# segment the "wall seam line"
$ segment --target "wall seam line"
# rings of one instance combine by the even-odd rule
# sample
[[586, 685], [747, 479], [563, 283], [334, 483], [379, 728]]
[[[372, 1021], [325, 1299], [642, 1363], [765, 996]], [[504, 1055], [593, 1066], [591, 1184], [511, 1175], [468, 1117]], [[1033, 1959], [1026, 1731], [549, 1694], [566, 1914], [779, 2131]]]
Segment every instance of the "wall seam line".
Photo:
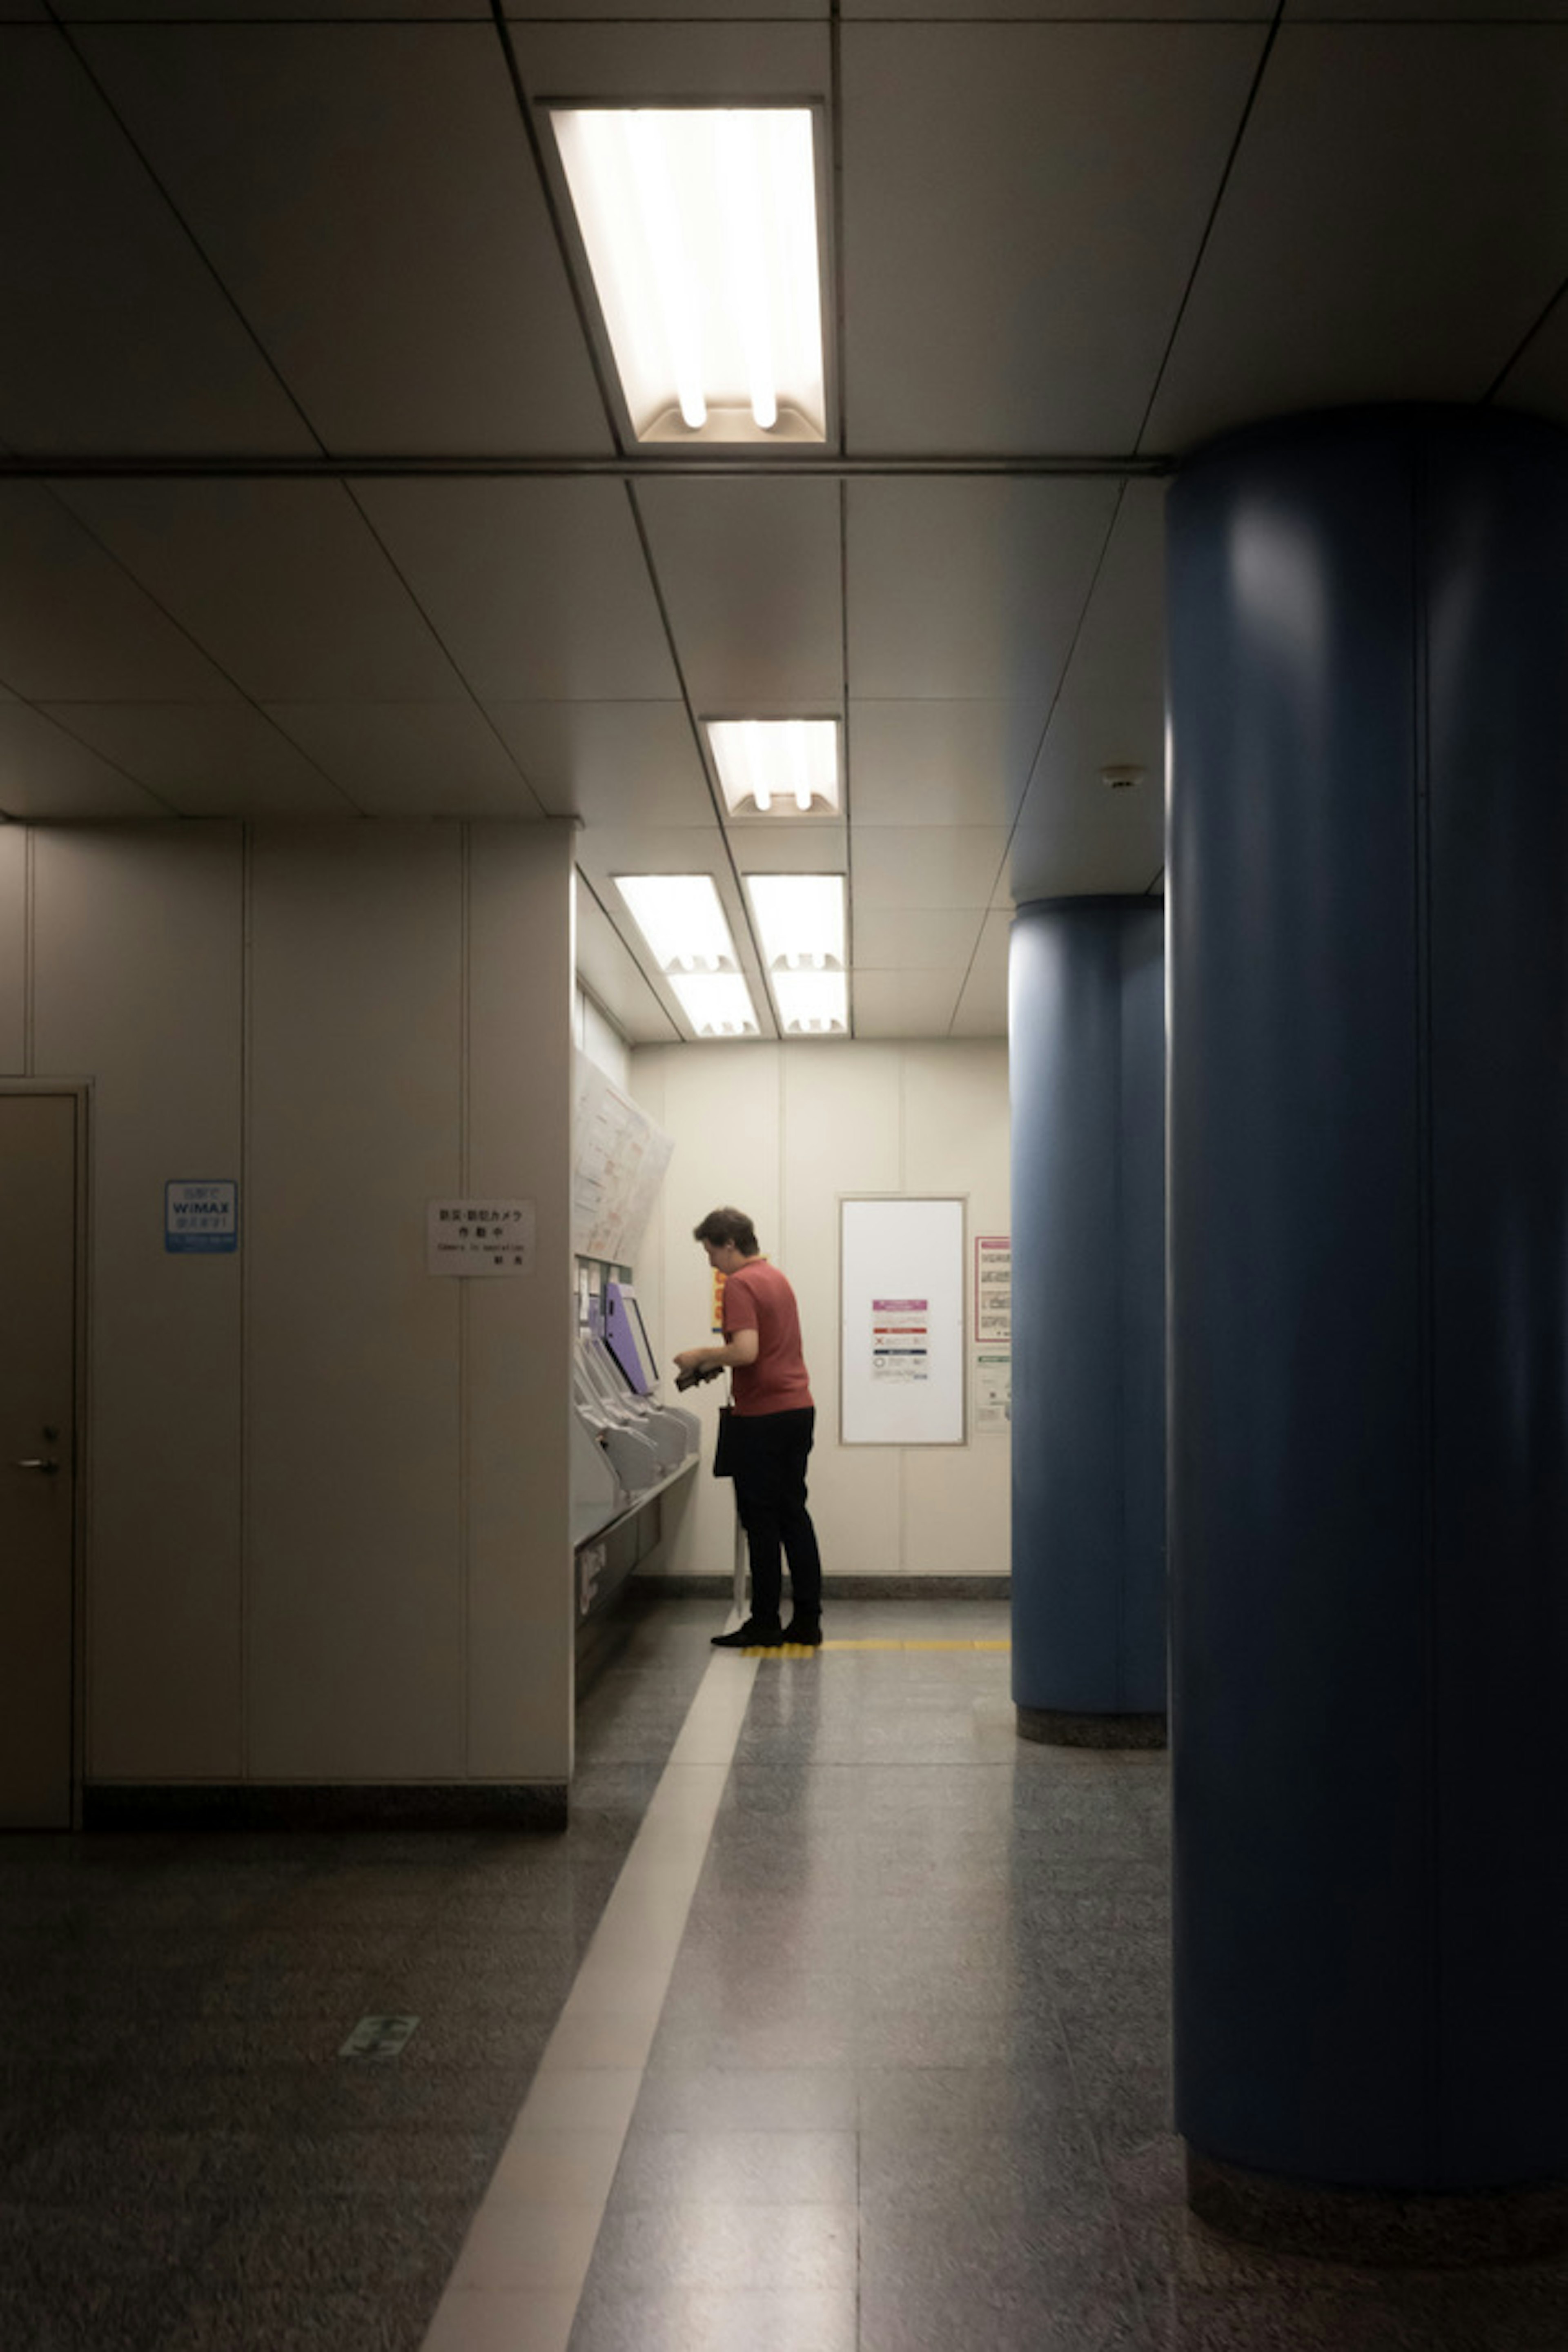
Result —
[[251, 1338], [251, 1192], [253, 1121], [254, 835], [251, 824], [241, 825], [240, 895], [239, 1111], [239, 1308], [238, 1312], [239, 1511], [238, 1580], [239, 1761], [241, 1784], [248, 1784], [253, 1775], [250, 1684], [252, 1498], [249, 1360]]
[[1431, 810], [1427, 562], [1428, 446], [1424, 436], [1415, 441], [1411, 483], [1411, 593], [1414, 876], [1415, 950], [1417, 1256], [1418, 1274], [1420, 1554], [1423, 1580], [1420, 1658], [1426, 1769], [1427, 2042], [1425, 2135], [1430, 2178], [1439, 2179], [1442, 2155], [1442, 1950], [1440, 1717], [1436, 1683], [1440, 1648], [1436, 1548], [1435, 1336], [1435, 1234], [1432, 1056]]
[[[458, 1538], [461, 1667], [459, 1677], [459, 1738], [462, 1772], [467, 1777], [472, 1772], [471, 1675], [472, 1668], [471, 1454], [469, 1358], [470, 1334], [469, 1284], [461, 1278], [458, 1283]], [[467, 1200], [471, 1183], [471, 1143], [472, 950], [471, 929], [472, 826], [467, 820], [459, 826], [458, 1193]]]
[[23, 1075], [28, 1078], [36, 1076], [36, 968], [37, 940], [36, 919], [36, 828], [29, 824], [24, 835], [24, 929]]

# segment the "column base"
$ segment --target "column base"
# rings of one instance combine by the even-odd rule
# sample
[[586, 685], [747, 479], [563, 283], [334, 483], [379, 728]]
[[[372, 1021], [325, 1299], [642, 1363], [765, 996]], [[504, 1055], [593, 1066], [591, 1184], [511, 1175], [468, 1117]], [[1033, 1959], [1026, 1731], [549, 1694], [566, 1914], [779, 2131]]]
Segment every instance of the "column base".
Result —
[[1568, 2241], [1568, 2183], [1551, 2182], [1494, 2191], [1417, 2194], [1310, 2183], [1243, 2169], [1187, 2146], [1187, 2200], [1192, 2211], [1208, 2226], [1227, 2236], [1270, 2250], [1343, 2263], [1385, 2266], [1465, 2267], [1530, 2260], [1560, 2251]]
[[1017, 1736], [1035, 1742], [1083, 1748], [1159, 1749], [1167, 1746], [1167, 1718], [1163, 1712], [1119, 1714], [1036, 1708], [1016, 1706]]

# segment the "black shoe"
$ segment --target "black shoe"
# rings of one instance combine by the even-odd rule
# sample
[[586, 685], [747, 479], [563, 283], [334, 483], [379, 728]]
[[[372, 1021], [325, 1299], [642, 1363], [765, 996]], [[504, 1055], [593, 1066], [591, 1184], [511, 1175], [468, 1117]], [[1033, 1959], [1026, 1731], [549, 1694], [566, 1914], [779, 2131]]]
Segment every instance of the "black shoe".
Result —
[[784, 1631], [783, 1641], [785, 1645], [793, 1644], [815, 1647], [821, 1645], [822, 1634], [820, 1622], [795, 1619]]
[[782, 1645], [785, 1638], [777, 1621], [769, 1623], [749, 1619], [732, 1631], [711, 1638], [711, 1647], [742, 1650], [757, 1648], [775, 1648]]

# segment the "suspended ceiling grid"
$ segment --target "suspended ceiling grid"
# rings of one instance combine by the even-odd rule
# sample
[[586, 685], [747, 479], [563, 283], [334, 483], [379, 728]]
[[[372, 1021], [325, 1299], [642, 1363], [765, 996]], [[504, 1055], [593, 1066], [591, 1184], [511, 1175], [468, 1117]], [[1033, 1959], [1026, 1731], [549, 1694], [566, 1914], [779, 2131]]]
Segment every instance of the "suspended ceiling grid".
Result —
[[[225, 816], [576, 818], [584, 974], [634, 1039], [683, 1034], [610, 883], [616, 872], [710, 870], [719, 881], [765, 1027], [772, 1024], [738, 879], [747, 870], [840, 868], [850, 877], [856, 1033], [866, 1036], [1002, 1034], [1007, 923], [1015, 898], [1158, 887], [1163, 851], [1163, 470], [1207, 435], [1257, 416], [1356, 399], [1491, 400], [1568, 422], [1568, 5], [1074, 0], [1067, 6], [766, 0], [767, 13], [685, 0], [679, 22], [636, 0], [492, 15], [465, 0], [0, 0], [0, 811], [40, 822]], [[727, 453], [700, 475], [620, 443], [560, 218], [541, 102], [558, 98], [815, 100], [835, 157], [829, 241], [837, 412], [824, 452]], [[696, 722], [710, 715], [840, 716], [848, 761], [847, 821], [724, 820]], [[1142, 786], [1109, 793], [1106, 763], [1142, 766]]]

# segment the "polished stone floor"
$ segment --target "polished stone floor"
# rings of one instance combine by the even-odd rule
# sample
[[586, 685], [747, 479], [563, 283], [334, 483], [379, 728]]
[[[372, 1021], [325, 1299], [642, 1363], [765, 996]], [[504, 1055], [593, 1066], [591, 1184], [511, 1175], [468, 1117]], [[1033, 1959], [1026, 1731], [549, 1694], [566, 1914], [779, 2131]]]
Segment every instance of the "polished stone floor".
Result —
[[[1566, 2352], [1568, 2265], [1379, 2276], [1238, 2252], [1186, 2221], [1168, 2119], [1166, 1769], [1162, 1757], [1077, 1755], [1016, 1742], [997, 1649], [870, 1647], [761, 1662], [571, 2330], [571, 2352]], [[0, 2345], [5, 2352], [416, 2352], [710, 1659], [710, 1607], [658, 1603], [584, 1706], [573, 1829], [564, 1836], [0, 1838]], [[828, 1631], [844, 1641], [974, 1643], [1005, 1637], [1005, 1608], [872, 1602], [837, 1608]], [[396, 2060], [343, 2060], [339, 2046], [365, 2013], [416, 2014], [420, 2024]]]

